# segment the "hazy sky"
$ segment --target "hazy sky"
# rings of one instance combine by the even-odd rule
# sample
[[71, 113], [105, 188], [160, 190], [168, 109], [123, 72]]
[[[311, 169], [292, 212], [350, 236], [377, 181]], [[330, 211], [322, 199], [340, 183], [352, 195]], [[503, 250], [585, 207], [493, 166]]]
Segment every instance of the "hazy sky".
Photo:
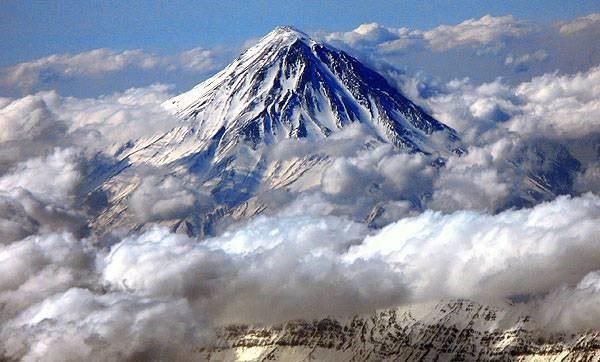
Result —
[[124, 49], [143, 49], [161, 54], [197, 47], [212, 47], [216, 45], [237, 46], [250, 38], [263, 35], [277, 25], [292, 25], [308, 32], [321, 30], [336, 31], [354, 28], [362, 23], [375, 22], [388, 26], [427, 29], [443, 24], [454, 24], [469, 18], [478, 18], [486, 14], [497, 16], [511, 14], [517, 18], [538, 22], [545, 22], [568, 19], [600, 10], [600, 2], [591, 0], [567, 1], [417, 1], [361, 1], [351, 0], [340, 2], [311, 0], [297, 1], [171, 1], [167, 2], [131, 1], [3, 1], [0, 4], [0, 67], [57, 53], [78, 52], [99, 48]]

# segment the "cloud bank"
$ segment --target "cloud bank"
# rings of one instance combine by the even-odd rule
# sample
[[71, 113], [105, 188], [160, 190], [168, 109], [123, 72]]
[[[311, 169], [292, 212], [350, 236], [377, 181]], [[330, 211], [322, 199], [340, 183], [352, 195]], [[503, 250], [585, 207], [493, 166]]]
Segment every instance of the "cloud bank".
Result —
[[314, 215], [283, 215], [257, 218], [246, 225], [202, 242], [159, 228], [118, 241], [107, 249], [98, 249], [90, 239], [79, 240], [67, 234], [42, 234], [4, 245], [0, 249], [3, 273], [0, 296], [3, 302], [2, 350], [5, 357], [59, 360], [66, 355], [95, 360], [117, 360], [159, 355], [168, 358], [193, 358], [193, 347], [210, 342], [210, 327], [235, 322], [275, 322], [295, 318], [353, 314], [402, 303], [447, 297], [504, 298], [519, 295], [547, 295], [521, 307], [530, 311], [542, 326], [561, 331], [590, 328], [589, 321], [597, 319], [599, 256], [600, 199], [591, 193], [577, 198], [565, 197], [527, 209], [506, 211], [497, 215], [468, 211], [445, 214], [430, 211], [417, 216], [405, 218], [378, 231], [370, 231], [362, 224], [338, 217]]

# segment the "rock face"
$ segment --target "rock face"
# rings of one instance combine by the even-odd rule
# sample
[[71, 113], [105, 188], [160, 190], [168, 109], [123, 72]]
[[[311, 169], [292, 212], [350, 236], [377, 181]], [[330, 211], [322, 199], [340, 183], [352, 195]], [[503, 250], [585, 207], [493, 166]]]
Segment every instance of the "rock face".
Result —
[[528, 317], [515, 315], [508, 304], [502, 307], [493, 307], [466, 300], [454, 300], [431, 304], [422, 304], [380, 311], [368, 316], [361, 316], [348, 319], [336, 319], [328, 318], [312, 321], [295, 321], [272, 327], [256, 328], [245, 326], [232, 326], [221, 329], [215, 346], [198, 350], [199, 358], [211, 361], [264, 361], [268, 360], [287, 361], [449, 361], [596, 361], [600, 360], [600, 333], [541, 335], [535, 332], [535, 322]]

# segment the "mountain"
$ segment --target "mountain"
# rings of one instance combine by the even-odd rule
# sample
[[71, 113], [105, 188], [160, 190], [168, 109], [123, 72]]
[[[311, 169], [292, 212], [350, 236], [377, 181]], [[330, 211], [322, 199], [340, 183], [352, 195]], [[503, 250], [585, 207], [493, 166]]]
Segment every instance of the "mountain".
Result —
[[303, 33], [289, 27], [278, 27], [241, 55], [222, 71], [193, 89], [166, 102], [165, 106], [183, 119], [191, 121], [195, 128], [198, 139], [219, 138], [218, 153], [226, 152], [243, 140], [254, 144], [276, 142], [283, 138], [323, 138], [355, 122], [366, 124], [379, 137], [411, 152], [439, 152], [441, 147], [433, 144], [428, 136], [435, 132], [443, 132], [452, 142], [457, 140], [454, 130], [437, 121], [403, 96], [380, 75], [346, 53], [313, 40]]
[[591, 331], [578, 334], [542, 334], [532, 319], [514, 312], [511, 305], [491, 306], [467, 300], [450, 300], [436, 303], [423, 303], [378, 311], [372, 314], [347, 318], [325, 318], [311, 321], [297, 320], [274, 326], [256, 327], [245, 325], [229, 326], [221, 329], [213, 346], [198, 350], [199, 359], [210, 361], [306, 361], [310, 360], [323, 361], [512, 361], [600, 361], [600, 333]]
[[[170, 131], [118, 145], [95, 160], [86, 189], [88, 209], [96, 211], [90, 226], [99, 233], [119, 229], [129, 231], [142, 230], [152, 223], [160, 223], [176, 231], [198, 236], [214, 234], [230, 223], [248, 219], [258, 214], [279, 209], [300, 194], [317, 188], [323, 184], [325, 170], [335, 161], [337, 152], [349, 143], [348, 134], [360, 128], [360, 135], [351, 140], [354, 146], [366, 151], [385, 145], [393, 147], [397, 153], [417, 154], [426, 157], [430, 165], [440, 169], [449, 155], [466, 152], [454, 130], [435, 119], [405, 97], [382, 76], [345, 52], [312, 39], [308, 35], [289, 27], [278, 27], [244, 52], [222, 71], [188, 91], [165, 102], [163, 106], [179, 118], [180, 124]], [[512, 166], [516, 191], [506, 207], [531, 205], [570, 190], [579, 163], [563, 148], [542, 141], [518, 152]], [[376, 227], [383, 226], [389, 219], [385, 213], [390, 201], [405, 200], [417, 211], [429, 196], [426, 191], [418, 195], [388, 195], [376, 181], [356, 190], [352, 197], [361, 202], [362, 208], [341, 207], [331, 210]], [[136, 203], [136, 193], [146, 193], [146, 203]]]
[[[419, 153], [440, 160], [452, 153], [464, 153], [455, 131], [433, 118], [405, 97], [379, 74], [345, 52], [316, 41], [300, 31], [287, 27], [278, 27], [244, 52], [222, 71], [190, 90], [165, 102], [164, 106], [181, 120], [180, 125], [168, 132], [118, 145], [112, 151], [113, 161], [98, 160], [99, 166], [87, 177], [92, 181], [88, 189], [94, 200], [104, 200], [101, 204], [95, 202], [92, 208], [101, 209], [93, 221], [93, 227], [99, 231], [121, 228], [140, 231], [150, 221], [163, 223], [173, 229], [196, 235], [211, 233], [217, 221], [226, 217], [248, 218], [268, 207], [256, 197], [261, 192], [272, 190], [305, 190], [320, 182], [322, 171], [331, 161], [330, 156], [320, 150], [282, 160], [273, 160], [273, 148], [285, 141], [325, 142], [351, 125], [360, 125], [366, 134], [362, 142], [365, 148], [378, 144], [392, 144], [398, 152]], [[138, 175], [141, 168], [155, 168], [163, 180], [169, 175], [179, 178], [193, 178], [195, 185], [190, 191], [196, 194], [199, 190], [210, 195], [217, 205], [195, 207], [155, 218], [141, 218], [133, 215], [130, 203], [132, 194], [139, 189], [143, 179]]]

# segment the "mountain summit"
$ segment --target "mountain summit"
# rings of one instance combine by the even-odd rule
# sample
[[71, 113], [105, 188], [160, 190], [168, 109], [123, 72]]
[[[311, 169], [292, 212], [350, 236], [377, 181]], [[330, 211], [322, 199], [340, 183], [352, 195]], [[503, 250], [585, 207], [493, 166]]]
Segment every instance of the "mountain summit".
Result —
[[457, 138], [453, 130], [434, 119], [402, 95], [379, 74], [362, 64], [347, 53], [311, 39], [308, 35], [290, 27], [284, 26], [275, 29], [242, 54], [222, 71], [189, 91], [165, 102], [164, 106], [182, 118], [195, 123], [198, 137], [205, 139], [220, 135], [221, 149], [229, 149], [240, 141], [245, 141], [253, 144], [270, 143], [282, 138], [319, 138], [326, 137], [352, 123], [359, 122], [367, 126], [380, 138], [410, 152], [432, 153], [441, 150], [428, 137], [438, 131], [452, 144]]

